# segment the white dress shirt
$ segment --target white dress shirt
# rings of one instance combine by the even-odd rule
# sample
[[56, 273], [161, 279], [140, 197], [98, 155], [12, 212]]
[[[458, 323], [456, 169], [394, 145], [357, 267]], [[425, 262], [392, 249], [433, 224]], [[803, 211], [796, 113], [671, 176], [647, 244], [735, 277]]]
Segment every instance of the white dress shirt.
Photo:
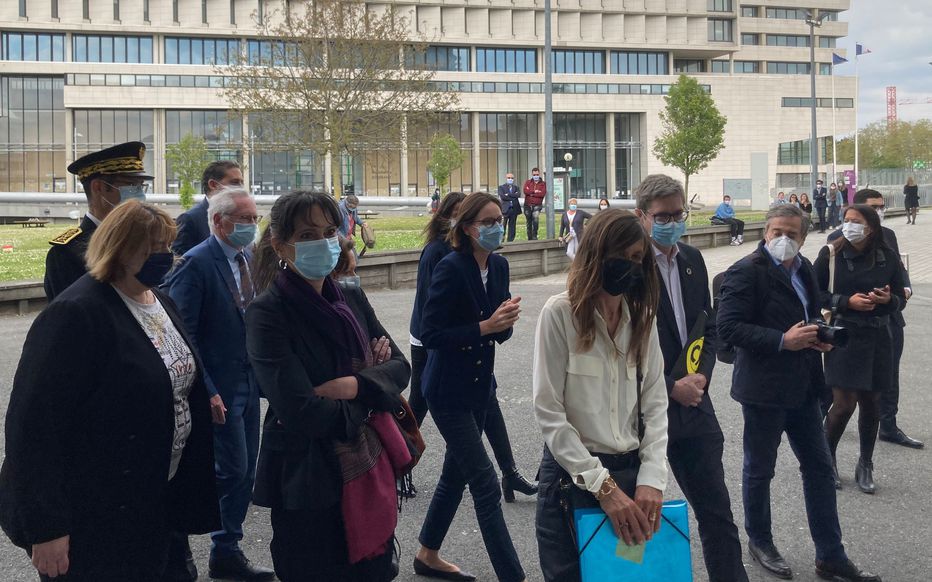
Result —
[[656, 245], [652, 243], [659, 272], [662, 278], [675, 315], [675, 320], [681, 341], [681, 345], [685, 346], [688, 336], [683, 296], [678, 267], [676, 258], [679, 252], [679, 248], [676, 244], [672, 248], [672, 252], [669, 256]]
[[537, 327], [533, 371], [533, 394], [536, 416], [545, 441], [557, 462], [568, 472], [579, 487], [594, 493], [598, 491], [609, 472], [593, 453], [618, 454], [638, 450], [641, 464], [636, 485], [645, 485], [664, 491], [667, 481], [666, 449], [667, 445], [667, 395], [663, 372], [664, 363], [655, 324], [651, 332], [642, 372], [643, 376], [641, 404], [646, 431], [639, 448], [637, 409], [636, 365], [628, 360], [631, 331], [630, 316], [626, 303], [622, 303], [621, 319], [614, 339], [609, 337], [605, 320], [596, 312], [596, 336], [592, 347], [587, 352], [577, 352], [577, 334], [567, 291], [550, 298], [542, 310]]

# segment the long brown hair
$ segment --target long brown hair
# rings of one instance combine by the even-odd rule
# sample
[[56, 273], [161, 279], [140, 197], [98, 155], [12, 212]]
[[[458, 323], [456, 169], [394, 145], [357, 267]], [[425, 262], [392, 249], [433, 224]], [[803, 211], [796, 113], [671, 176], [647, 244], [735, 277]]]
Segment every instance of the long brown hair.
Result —
[[[859, 212], [863, 218], [869, 231], [865, 239], [865, 244], [863, 248], [863, 253], [870, 265], [874, 264], [877, 251], [888, 248], [884, 240], [881, 222], [879, 216], [874, 208], [866, 204], [855, 204], [846, 208], [843, 217], [843, 221], [851, 211]], [[830, 243], [835, 247], [836, 253], [841, 251], [845, 246], [850, 244], [843, 235]]]
[[496, 196], [486, 192], [474, 192], [465, 197], [460, 208], [455, 226], [450, 230], [449, 237], [452, 247], [458, 251], [466, 252], [472, 250], [472, 244], [470, 235], [466, 232], [466, 228], [468, 228], [486, 206], [491, 203], [495, 204], [501, 209], [501, 200]]
[[444, 236], [450, 231], [450, 222], [454, 217], [454, 212], [458, 204], [464, 200], [466, 195], [461, 192], [451, 192], [442, 198], [438, 208], [422, 232], [425, 244]]
[[603, 288], [602, 268], [606, 260], [623, 257], [626, 250], [635, 245], [642, 245], [645, 251], [641, 264], [644, 275], [644, 284], [632, 293], [625, 296], [631, 318], [632, 329], [629, 355], [629, 362], [642, 362], [654, 323], [659, 296], [659, 286], [651, 244], [637, 217], [629, 211], [610, 208], [597, 214], [588, 222], [568, 275], [568, 291], [574, 317], [574, 326], [578, 335], [577, 349], [584, 352], [592, 348], [596, 333], [596, 310], [597, 300]]

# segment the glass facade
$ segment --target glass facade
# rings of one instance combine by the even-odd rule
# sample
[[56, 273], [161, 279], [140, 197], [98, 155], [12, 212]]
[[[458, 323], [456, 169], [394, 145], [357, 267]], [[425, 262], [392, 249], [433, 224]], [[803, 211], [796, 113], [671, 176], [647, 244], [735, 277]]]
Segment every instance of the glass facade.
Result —
[[733, 42], [734, 38], [734, 20], [728, 19], [714, 19], [710, 18], [708, 21], [708, 40], [718, 42]]
[[422, 52], [409, 52], [406, 61], [406, 66], [410, 68], [421, 68], [429, 70], [467, 72], [471, 70], [470, 63], [470, 47], [454, 46], [429, 46]]
[[541, 166], [539, 157], [540, 147], [539, 118], [537, 113], [479, 113], [480, 141], [479, 145], [480, 165], [480, 175], [478, 189], [493, 192], [503, 183], [506, 172], [513, 172], [518, 185], [530, 177], [531, 168]]
[[615, 168], [616, 194], [624, 198], [630, 198], [634, 190], [641, 180], [642, 121], [645, 115], [636, 113], [615, 113]]
[[[166, 110], [165, 115], [165, 127], [166, 145], [176, 144], [188, 134], [204, 139], [211, 157], [216, 160], [223, 159], [242, 162], [242, 118], [232, 112], [213, 110]], [[166, 160], [167, 183], [167, 193], [178, 193], [179, 184], [170, 163]]]
[[768, 46], [802, 47], [809, 47], [809, 37], [805, 35], [776, 35], [768, 34], [766, 40]]
[[21, 192], [64, 192], [66, 188], [65, 153], [65, 111], [63, 101], [63, 83], [60, 78], [27, 76], [0, 76], [0, 191]]
[[636, 52], [612, 51], [610, 57], [611, 74], [632, 75], [669, 75], [669, 55], [665, 52]]
[[810, 68], [809, 63], [795, 62], [783, 62], [769, 61], [767, 64], [767, 74], [810, 74]]
[[[154, 126], [152, 110], [106, 109], [77, 109], [73, 111], [74, 117], [74, 149], [75, 159], [84, 155], [113, 145], [130, 141], [142, 141], [147, 148], [143, 166], [148, 169], [155, 169], [154, 146]], [[76, 191], [82, 192], [81, 184], [76, 182]]]
[[[782, 100], [782, 107], [811, 107], [811, 98], [806, 98], [784, 97]], [[836, 98], [835, 104], [836, 108], [854, 108], [854, 100], [851, 98]], [[832, 105], [831, 98], [817, 98], [817, 107], [823, 108], [830, 108]]]
[[166, 37], [164, 43], [165, 47], [164, 62], [167, 64], [228, 65], [236, 62], [240, 48], [240, 41], [235, 39], [192, 38], [182, 37]]
[[732, 0], [708, 0], [708, 6], [707, 8], [709, 12], [733, 12], [733, 4]]
[[571, 153], [573, 157], [570, 173], [570, 192], [566, 195], [580, 198], [600, 198], [607, 195], [607, 164], [606, 115], [599, 113], [555, 113], [553, 117], [554, 121], [554, 164], [560, 164], [566, 153]]
[[760, 73], [760, 61], [734, 61], [734, 72], [737, 73], [747, 74], [752, 73]]
[[476, 71], [481, 72], [533, 73], [537, 73], [537, 49], [485, 48], [481, 47], [476, 49]]
[[469, 192], [473, 190], [472, 169], [472, 145], [469, 113], [463, 113], [450, 120], [432, 123], [428, 126], [419, 126], [413, 131], [409, 131], [407, 141], [407, 157], [408, 182], [405, 196], [430, 196], [437, 184], [426, 167], [430, 157], [430, 142], [436, 134], [448, 134], [458, 141], [465, 155], [465, 159], [461, 167], [453, 172], [449, 178], [446, 188], [450, 191], [460, 191]]
[[603, 51], [569, 50], [552, 50], [553, 73], [558, 74], [605, 74], [605, 54]]
[[674, 72], [679, 73], [702, 73], [706, 72], [706, 61], [701, 59], [674, 59]]
[[74, 62], [108, 63], [142, 63], [149, 64], [153, 63], [153, 42], [151, 37], [117, 36], [85, 35], [73, 35], [73, 53], [72, 57]]
[[[298, 188], [324, 190], [324, 158], [312, 151], [297, 150], [293, 145], [278, 141], [273, 125], [264, 123], [262, 114], [252, 114], [249, 119], [249, 136], [244, 136], [250, 148], [242, 161], [246, 164], [250, 172], [251, 188], [254, 194], [279, 194]], [[235, 126], [228, 131], [235, 131]], [[227, 117], [232, 120], [232, 116]]]
[[803, 9], [781, 8], [766, 8], [766, 18], [777, 19], [806, 20], [807, 16], [807, 11]]
[[730, 61], [726, 60], [711, 60], [711, 72], [716, 73], [730, 73]]
[[759, 13], [760, 7], [756, 6], [747, 6], [741, 5], [741, 17], [759, 17]]
[[65, 36], [58, 34], [3, 32], [0, 36], [0, 60], [19, 61], [42, 61], [63, 62], [65, 58], [64, 44]]
[[[778, 165], [806, 165], [810, 163], [810, 147], [811, 139], [792, 141], [779, 144], [777, 162]], [[831, 137], [827, 136], [818, 138], [819, 148], [818, 163], [823, 164], [829, 162], [831, 149]]]
[[741, 33], [741, 45], [760, 45], [760, 34], [756, 33]]
[[827, 37], [821, 36], [823, 37], [819, 37], [819, 48], [836, 48], [837, 41], [837, 37]]

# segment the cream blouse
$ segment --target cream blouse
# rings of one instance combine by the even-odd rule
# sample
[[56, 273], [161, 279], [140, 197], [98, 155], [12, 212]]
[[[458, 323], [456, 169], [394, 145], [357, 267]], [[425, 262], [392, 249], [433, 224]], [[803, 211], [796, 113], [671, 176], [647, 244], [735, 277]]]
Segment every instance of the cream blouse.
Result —
[[[628, 361], [631, 326], [627, 304], [623, 302], [621, 318], [614, 340], [608, 334], [605, 320], [596, 312], [596, 334], [593, 346], [586, 352], [576, 352], [577, 335], [567, 291], [550, 298], [540, 314], [536, 334], [533, 374], [533, 394], [536, 416], [545, 441], [557, 462], [568, 472], [578, 487], [596, 493], [609, 473], [592, 453], [615, 454], [638, 450], [636, 366]], [[667, 481], [666, 449], [667, 445], [667, 395], [663, 372], [664, 362], [655, 325], [650, 335], [643, 373], [641, 405], [646, 431], [638, 453], [641, 461], [637, 483], [664, 491]], [[615, 343], [621, 353], [616, 355]]]

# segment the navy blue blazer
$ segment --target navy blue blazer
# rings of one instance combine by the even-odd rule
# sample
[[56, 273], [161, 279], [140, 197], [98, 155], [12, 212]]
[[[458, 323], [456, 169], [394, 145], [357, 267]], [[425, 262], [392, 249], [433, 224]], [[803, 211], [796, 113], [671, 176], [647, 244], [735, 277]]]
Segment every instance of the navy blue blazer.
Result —
[[208, 219], [208, 200], [206, 195], [199, 203], [176, 218], [176, 223], [178, 227], [176, 238], [172, 246], [172, 252], [178, 256], [183, 256], [190, 250], [211, 236]]
[[434, 269], [441, 260], [453, 250], [446, 238], [442, 237], [429, 242], [423, 249], [419, 260], [417, 276], [416, 293], [409, 328], [410, 333], [415, 339], [421, 340], [421, 317], [424, 305], [427, 299], [428, 291]]
[[236, 396], [249, 397], [256, 385], [251, 369], [246, 348], [245, 313], [238, 303], [239, 291], [229, 263], [218, 240], [212, 236], [188, 252], [179, 265], [169, 276], [164, 286], [179, 309], [190, 337], [197, 347], [205, 368], [205, 382], [210, 396], [219, 394], [228, 406]]
[[[717, 323], [719, 338], [736, 348], [731, 395], [737, 401], [743, 404], [784, 408], [798, 408], [812, 398], [821, 396], [825, 389], [821, 352], [813, 349], [794, 351], [780, 349], [783, 334], [792, 326], [804, 320], [806, 312], [785, 270], [777, 266], [765, 252], [761, 241], [757, 250], [739, 261], [729, 268], [723, 280]], [[806, 289], [809, 319], [820, 317], [820, 296], [812, 264], [801, 256], [802, 264], [800, 272]]]
[[480, 337], [479, 323], [489, 318], [503, 302], [511, 297], [509, 289], [509, 268], [507, 260], [495, 254], [489, 255], [487, 288], [483, 288], [480, 271], [472, 252], [450, 252], [434, 269], [421, 319], [421, 340], [428, 351], [428, 358], [422, 377], [422, 390], [431, 407], [452, 408], [466, 407], [476, 409], [486, 406], [494, 388], [493, 382], [495, 342], [502, 343], [511, 337], [512, 329]]
[[519, 186], [515, 184], [506, 184], [499, 185], [497, 192], [502, 204], [502, 212], [505, 217], [517, 216], [521, 214], [520, 198], [521, 194]]

